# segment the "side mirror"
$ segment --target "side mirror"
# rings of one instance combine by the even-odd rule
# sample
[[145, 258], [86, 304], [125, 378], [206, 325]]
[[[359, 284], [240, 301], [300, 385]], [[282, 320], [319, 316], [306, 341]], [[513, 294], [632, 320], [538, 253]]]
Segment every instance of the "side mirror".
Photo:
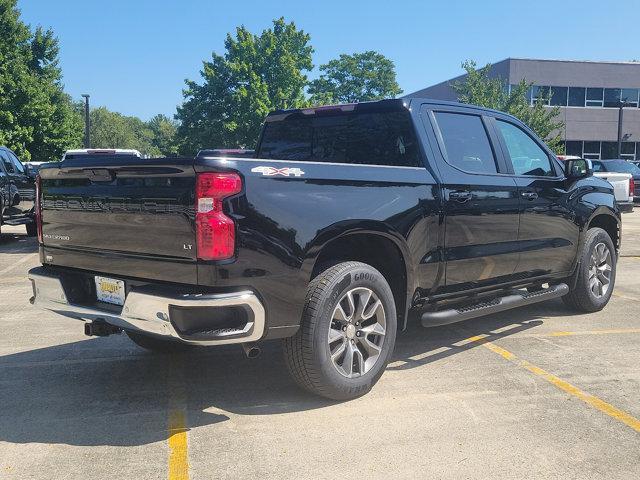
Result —
[[593, 174], [593, 169], [592, 162], [587, 159], [573, 159], [565, 161], [564, 170], [566, 178], [571, 179], [577, 179], [592, 176]]

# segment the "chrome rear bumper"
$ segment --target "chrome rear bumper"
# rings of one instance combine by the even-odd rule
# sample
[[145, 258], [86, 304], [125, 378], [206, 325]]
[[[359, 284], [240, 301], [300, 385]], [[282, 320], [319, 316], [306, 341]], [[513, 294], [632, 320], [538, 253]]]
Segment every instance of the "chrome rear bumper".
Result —
[[[194, 345], [216, 345], [251, 342], [257, 341], [263, 336], [265, 329], [265, 311], [263, 305], [253, 292], [247, 291], [219, 294], [183, 294], [175, 295], [159, 294], [148, 291], [130, 291], [120, 313], [70, 303], [60, 277], [49, 273], [38, 267], [29, 271], [28, 277], [32, 283], [33, 296], [29, 301], [36, 306], [69, 317], [86, 321], [100, 320], [122, 329], [138, 331]], [[197, 339], [187, 338], [179, 333], [170, 320], [170, 307], [200, 307], [209, 308], [240, 307], [246, 311], [247, 321], [242, 329], [224, 329], [207, 332], [205, 339], [202, 335]]]

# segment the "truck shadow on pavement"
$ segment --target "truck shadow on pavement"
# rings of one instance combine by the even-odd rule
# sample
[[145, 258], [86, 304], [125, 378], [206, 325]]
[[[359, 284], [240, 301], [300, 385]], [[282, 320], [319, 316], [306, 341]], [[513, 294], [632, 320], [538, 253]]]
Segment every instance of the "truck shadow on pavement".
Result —
[[[186, 429], [227, 422], [231, 415], [271, 415], [331, 407], [336, 403], [313, 396], [298, 389], [287, 374], [278, 342], [267, 342], [259, 360], [247, 360], [237, 345], [197, 350], [181, 355], [159, 355], [144, 352], [122, 335], [80, 341], [7, 355], [0, 357], [0, 442], [62, 444], [82, 446], [136, 446], [168, 439], [168, 419], [172, 409], [184, 409], [187, 413]], [[535, 306], [469, 321], [457, 326], [424, 329], [417, 324], [399, 336], [395, 354], [389, 369], [415, 368], [477, 346], [474, 342], [458, 347], [454, 345], [473, 335], [489, 334], [496, 329], [505, 329], [502, 333], [490, 336], [490, 340], [530, 329], [541, 324], [540, 316], [567, 315], [567, 310], [553, 301], [553, 305]], [[421, 360], [412, 360], [418, 354]]]
[[36, 253], [38, 250], [38, 245], [36, 237], [29, 237], [25, 234], [14, 233], [6, 231], [7, 227], [6, 226], [2, 228], [2, 232], [0, 235], [0, 251], [4, 254], [19, 254]]

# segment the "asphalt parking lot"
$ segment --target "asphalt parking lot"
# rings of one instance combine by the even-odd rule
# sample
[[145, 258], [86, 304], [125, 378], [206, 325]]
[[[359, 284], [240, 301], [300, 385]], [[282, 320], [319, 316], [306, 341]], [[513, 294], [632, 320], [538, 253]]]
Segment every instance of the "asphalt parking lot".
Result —
[[32, 291], [25, 272], [38, 263], [35, 240], [24, 235], [24, 228], [4, 227], [0, 242], [0, 479], [93, 479], [114, 478], [159, 479], [384, 478], [575, 478], [640, 479], [640, 266], [640, 208], [623, 216], [623, 246], [614, 296], [605, 311], [589, 315], [573, 315], [559, 300], [447, 327], [426, 330], [416, 325], [399, 337], [393, 363], [371, 393], [355, 401], [335, 404], [300, 392], [287, 376], [278, 343], [269, 345], [258, 360], [247, 360], [237, 346], [198, 350], [184, 355], [160, 356], [147, 353], [122, 336], [85, 338], [81, 323], [34, 309], [27, 303]]

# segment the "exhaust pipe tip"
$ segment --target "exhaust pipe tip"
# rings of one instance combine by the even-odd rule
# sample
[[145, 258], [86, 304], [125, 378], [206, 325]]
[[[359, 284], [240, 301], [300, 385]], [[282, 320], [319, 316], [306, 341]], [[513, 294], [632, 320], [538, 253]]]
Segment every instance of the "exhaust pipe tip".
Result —
[[243, 350], [247, 358], [252, 359], [254, 359], [261, 355], [261, 349], [257, 344], [253, 343], [244, 343], [242, 344], [241, 345]]

